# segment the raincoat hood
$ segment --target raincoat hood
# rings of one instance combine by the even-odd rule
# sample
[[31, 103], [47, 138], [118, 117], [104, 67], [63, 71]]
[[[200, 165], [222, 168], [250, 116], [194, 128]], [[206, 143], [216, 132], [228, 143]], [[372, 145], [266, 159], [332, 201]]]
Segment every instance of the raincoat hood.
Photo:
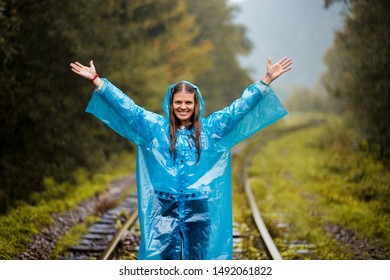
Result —
[[[176, 84], [169, 86], [163, 104], [164, 116], [148, 111], [134, 103], [134, 101], [107, 80], [103, 79], [102, 87], [94, 92], [86, 111], [94, 115], [119, 134], [136, 144], [137, 157], [136, 166], [139, 220], [141, 236], [138, 259], [232, 259], [233, 248], [232, 215], [232, 189], [230, 155], [230, 149], [238, 143], [287, 114], [272, 88], [260, 82], [248, 86], [237, 100], [225, 108], [212, 114], [206, 118], [201, 117], [201, 148], [200, 159], [198, 156], [194, 129], [180, 128], [176, 134], [176, 159], [170, 152], [169, 102], [172, 89]], [[188, 83], [197, 89], [203, 113], [204, 105], [200, 90], [195, 85]]]
[[198, 96], [200, 104], [200, 115], [202, 118], [204, 111], [204, 107], [205, 107], [203, 99], [200, 91], [198, 87], [194, 84], [190, 82], [183, 80], [181, 81], [176, 83], [169, 86], [166, 92], [162, 108], [166, 117], [169, 118], [170, 99], [172, 92], [173, 88], [178, 84], [182, 83], [183, 82], [188, 84], [195, 88], [197, 93], [198, 93]]

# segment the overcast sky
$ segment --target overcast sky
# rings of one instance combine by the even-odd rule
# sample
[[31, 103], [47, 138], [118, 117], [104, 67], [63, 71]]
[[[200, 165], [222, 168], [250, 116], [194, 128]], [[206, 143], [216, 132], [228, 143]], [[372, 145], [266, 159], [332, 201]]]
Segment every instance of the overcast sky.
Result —
[[324, 0], [228, 0], [233, 4], [240, 6], [240, 11], [237, 15], [235, 21], [247, 26], [247, 34], [254, 45], [252, 53], [245, 57], [240, 57], [240, 61], [244, 67], [252, 69], [252, 77], [257, 80], [263, 78], [267, 57], [271, 56], [274, 63], [285, 55], [294, 58], [294, 69], [280, 78], [272, 85], [283, 91], [289, 91], [298, 86], [314, 87], [326, 67], [323, 61], [323, 56], [328, 48], [332, 46], [335, 31], [343, 26], [343, 17], [341, 13], [345, 7], [341, 4], [334, 5], [329, 9], [324, 9]]

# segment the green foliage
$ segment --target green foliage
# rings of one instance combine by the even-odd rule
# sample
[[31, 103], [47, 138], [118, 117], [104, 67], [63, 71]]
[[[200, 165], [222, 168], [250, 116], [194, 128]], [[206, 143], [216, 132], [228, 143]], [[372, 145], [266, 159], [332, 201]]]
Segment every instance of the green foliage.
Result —
[[196, 39], [198, 42], [212, 42], [213, 48], [207, 58], [212, 63], [212, 67], [201, 73], [197, 78], [196, 82], [202, 91], [206, 106], [206, 112], [212, 112], [228, 105], [235, 99], [239, 97], [240, 94], [252, 81], [247, 72], [240, 67], [236, 56], [239, 54], [247, 54], [251, 49], [251, 43], [245, 36], [245, 27], [233, 23], [233, 19], [237, 9], [227, 5], [227, 0], [199, 1], [186, 0], [190, 12], [195, 16], [195, 23], [200, 27], [200, 32]]
[[75, 226], [66, 233], [67, 234], [57, 241], [56, 246], [52, 253], [50, 258], [53, 259], [58, 259], [63, 256], [63, 255], [67, 250], [70, 246], [78, 245], [83, 236], [88, 233], [88, 229], [91, 225], [99, 220], [99, 218], [95, 216], [91, 215], [93, 216], [88, 217], [84, 222]]
[[5, 1], [1, 10], [2, 24], [0, 36], [3, 42], [2, 46], [0, 86], [0, 112], [0, 121], [2, 125], [0, 137], [0, 212], [5, 212], [15, 201], [28, 198], [32, 192], [43, 190], [43, 178], [52, 177], [57, 181], [73, 181], [72, 172], [80, 167], [96, 169], [113, 153], [128, 146], [116, 136], [103, 130], [103, 125], [91, 122], [92, 118], [86, 116], [84, 112], [88, 97], [82, 95], [79, 89], [82, 81], [76, 80], [67, 66], [74, 54], [71, 47], [73, 41], [64, 35], [63, 23], [71, 19], [67, 19], [70, 3], [50, 1]]
[[108, 183], [114, 179], [126, 175], [135, 170], [134, 163], [134, 155], [118, 155], [105, 165], [101, 172], [92, 176], [88, 176], [85, 170], [78, 170], [74, 176], [77, 180], [77, 184], [63, 183], [56, 182], [51, 178], [45, 179], [45, 191], [38, 193], [32, 193], [32, 205], [21, 201], [17, 203], [17, 207], [13, 209], [6, 215], [0, 216], [0, 224], [2, 229], [0, 233], [0, 259], [12, 259], [25, 250], [27, 245], [31, 242], [31, 237], [39, 232], [43, 228], [52, 223], [51, 213], [60, 213], [67, 209], [75, 208], [82, 201], [103, 192], [106, 188]]
[[[342, 119], [331, 117], [326, 125], [298, 132], [279, 139], [272, 140], [254, 157], [250, 170], [252, 188], [256, 196], [260, 210], [266, 223], [277, 237], [281, 235], [280, 244], [283, 245], [282, 240], [302, 240], [317, 245], [314, 249], [314, 258], [337, 259], [347, 259], [352, 257], [350, 249], [339, 243], [326, 229], [327, 225], [332, 224], [353, 232], [355, 238], [363, 240], [367, 238], [373, 246], [387, 248], [390, 244], [390, 222], [388, 201], [390, 193], [389, 183], [390, 177], [390, 172], [368, 154], [357, 149], [353, 131]], [[286, 223], [290, 226], [287, 231], [279, 226], [275, 221]], [[294, 253], [287, 251], [286, 256], [295, 258]]]
[[[131, 150], [133, 146], [84, 112], [93, 88], [86, 81], [74, 75], [69, 69], [69, 63], [76, 60], [86, 64], [93, 58], [100, 75], [109, 79], [142, 106], [152, 111], [161, 112], [161, 102], [168, 85], [181, 79], [193, 81], [209, 92], [212, 109], [231, 92], [236, 98], [248, 82], [246, 72], [239, 67], [235, 55], [248, 50], [243, 28], [232, 23], [233, 10], [224, 0], [207, 2], [178, 0], [159, 1], [155, 0], [108, 0], [103, 4], [97, 0], [56, 1], [6, 0], [0, 2], [0, 114], [1, 131], [0, 136], [0, 213], [4, 213], [22, 199], [28, 201], [31, 193], [38, 192], [50, 187], [51, 182], [44, 182], [44, 178], [50, 178], [57, 182], [75, 182], [74, 171], [81, 167], [91, 171], [99, 172], [99, 167], [116, 153]], [[68, 189], [58, 190], [57, 197], [66, 194]], [[37, 199], [32, 195], [31, 203]]]
[[306, 88], [298, 88], [293, 91], [291, 96], [289, 98], [286, 103], [286, 107], [289, 111], [312, 112], [335, 113], [339, 113], [341, 110], [339, 102], [332, 96], [325, 95], [310, 89]]
[[[255, 224], [254, 223], [251, 211], [243, 186], [244, 182], [242, 177], [245, 158], [250, 148], [259, 140], [255, 137], [253, 137], [234, 147], [232, 151], [232, 185], [233, 195], [232, 199], [233, 215], [233, 220], [241, 226], [238, 230], [245, 234], [249, 234], [246, 241], [244, 243], [244, 251], [240, 259], [248, 259], [252, 260], [267, 259], [267, 256], [265, 252], [261, 247], [261, 239]], [[277, 123], [264, 129], [259, 136], [265, 138], [279, 128], [282, 122], [281, 120]]]
[[[343, 29], [337, 33], [332, 49], [327, 54], [325, 60], [328, 66], [328, 71], [324, 78], [324, 83], [332, 94], [342, 99], [346, 110], [350, 113], [354, 123], [355, 129], [367, 143], [370, 151], [386, 164], [390, 163], [390, 128], [389, 124], [390, 92], [390, 82], [389, 78], [390, 72], [389, 62], [390, 56], [390, 19], [388, 15], [390, 11], [390, 5], [388, 1], [382, 0], [372, 1], [350, 0], [348, 5], [350, 10]], [[335, 1], [326, 1], [328, 5]]]

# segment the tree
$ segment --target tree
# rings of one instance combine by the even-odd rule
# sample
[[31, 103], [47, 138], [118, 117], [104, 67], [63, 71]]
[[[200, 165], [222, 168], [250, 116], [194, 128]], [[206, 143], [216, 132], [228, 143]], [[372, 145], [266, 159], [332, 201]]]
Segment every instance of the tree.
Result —
[[[86, 49], [93, 50], [88, 53], [89, 58], [84, 55], [86, 62], [93, 56], [95, 60], [95, 64], [109, 79], [130, 96], [139, 104], [152, 111], [162, 112], [161, 103], [165, 90], [170, 84], [182, 79], [191, 80], [211, 67], [211, 63], [208, 58], [212, 45], [208, 42], [195, 42], [195, 38], [199, 33], [199, 29], [194, 22], [194, 16], [189, 13], [184, 0], [170, 0], [166, 1], [146, 0], [141, 1], [111, 0], [105, 5], [101, 5], [100, 1], [93, 0], [81, 4], [76, 8], [73, 4], [76, 16], [80, 9], [94, 12], [90, 14], [83, 15], [81, 20], [70, 22], [68, 28], [70, 37], [85, 38], [79, 41], [76, 53]], [[78, 22], [87, 23], [87, 28]], [[97, 27], [91, 30], [90, 25]], [[79, 7], [85, 4], [85, 8]], [[93, 46], [98, 44], [99, 48]]]
[[211, 112], [226, 106], [239, 96], [246, 86], [252, 82], [247, 71], [240, 66], [236, 55], [249, 53], [252, 45], [245, 35], [245, 29], [243, 26], [233, 23], [233, 19], [236, 12], [238, 12], [237, 8], [228, 5], [226, 0], [198, 1], [186, 0], [190, 13], [195, 16], [195, 21], [199, 26], [200, 32], [196, 39], [199, 42], [210, 41], [214, 47], [212, 52], [207, 58], [212, 61], [213, 67], [198, 77], [196, 82], [204, 93], [204, 98], [207, 105], [206, 108], [207, 112]]
[[[332, 49], [327, 54], [325, 60], [328, 66], [328, 70], [324, 80], [329, 91], [343, 100], [347, 110], [351, 112], [357, 131], [368, 141], [371, 151], [380, 159], [385, 162], [390, 163], [390, 128], [389, 124], [390, 94], [390, 19], [388, 15], [390, 11], [390, 4], [384, 0], [370, 1], [356, 0], [349, 1], [350, 9], [343, 29], [337, 33]], [[327, 1], [328, 4], [335, 1]]]
[[84, 109], [87, 102], [87, 96], [80, 95], [77, 89], [82, 87], [82, 81], [73, 79], [73, 75], [67, 66], [75, 55], [70, 48], [76, 43], [65, 36], [63, 28], [69, 14], [71, 4], [67, 2], [49, 1], [9, 1], [1, 1], [0, 9], [1, 27], [0, 31], [1, 45], [0, 110], [0, 121], [2, 125], [0, 137], [0, 211], [3, 212], [17, 200], [29, 198], [31, 192], [43, 190], [43, 178], [49, 176], [61, 181], [65, 180], [72, 181], [71, 173], [78, 167], [96, 168], [108, 157], [104, 146], [96, 149], [104, 138], [106, 144], [115, 142], [115, 136], [109, 136], [89, 119], [85, 117]]
[[[205, 3], [218, 17], [205, 17], [203, 7], [198, 1], [174, 0], [161, 1], [153, 0], [109, 0], [104, 2], [93, 0], [58, 1], [2, 0], [0, 4], [0, 113], [1, 130], [0, 140], [0, 212], [4, 212], [15, 201], [21, 199], [28, 200], [31, 193], [44, 189], [43, 178], [52, 177], [58, 181], [72, 181], [73, 170], [82, 167], [94, 172], [113, 154], [133, 148], [130, 144], [84, 111], [93, 89], [87, 82], [74, 75], [69, 68], [69, 63], [76, 60], [86, 64], [93, 58], [100, 75], [107, 78], [128, 94], [140, 105], [150, 110], [160, 112], [162, 99], [168, 85], [181, 79], [192, 80], [211, 87], [210, 94], [216, 102], [231, 92], [235, 96], [247, 83], [248, 76], [238, 65], [235, 54], [246, 50], [242, 29], [231, 23], [231, 10], [224, 1], [217, 0]], [[233, 81], [232, 77], [239, 78], [238, 82]]]

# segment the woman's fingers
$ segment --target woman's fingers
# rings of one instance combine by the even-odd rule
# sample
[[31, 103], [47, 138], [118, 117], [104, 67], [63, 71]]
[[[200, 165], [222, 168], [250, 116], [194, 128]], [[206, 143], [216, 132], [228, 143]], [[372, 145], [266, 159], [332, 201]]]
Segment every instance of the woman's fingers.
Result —
[[79, 71], [80, 71], [85, 68], [86, 68], [85, 66], [78, 62], [74, 62], [76, 63], [72, 63], [69, 65], [73, 68], [72, 69]]
[[70, 63], [71, 70], [78, 75], [83, 77], [89, 79], [93, 78], [93, 73], [97, 74], [96, 73], [95, 68], [93, 64], [93, 60], [92, 59], [89, 63], [90, 67], [86, 66], [78, 62]]
[[292, 69], [291, 67], [292, 63], [292, 59], [287, 57], [285, 57], [281, 59], [277, 64], [279, 64], [281, 67], [283, 71], [284, 72], [288, 71]]
[[278, 64], [282, 65], [283, 66], [287, 66], [292, 64], [292, 59], [287, 57], [285, 57], [279, 61]]
[[79, 74], [80, 72], [79, 71], [74, 69], [75, 68], [71, 68], [71, 69], [74, 73]]
[[89, 72], [89, 68], [85, 66], [78, 62], [74, 62], [76, 63], [70, 63], [71, 70], [75, 73], [83, 77], [84, 77], [88, 78]]
[[271, 57], [268, 57], [268, 65], [271, 66], [272, 66], [272, 61]]
[[287, 59], [288, 61], [288, 57], [284, 57], [281, 59], [280, 60], [278, 63], [282, 63], [286, 61]]
[[85, 67], [85, 66], [78, 62], [75, 62], [76, 65], [82, 68]]
[[76, 62], [77, 63], [71, 63], [70, 65], [73, 70], [81, 71], [82, 67], [80, 63]]

